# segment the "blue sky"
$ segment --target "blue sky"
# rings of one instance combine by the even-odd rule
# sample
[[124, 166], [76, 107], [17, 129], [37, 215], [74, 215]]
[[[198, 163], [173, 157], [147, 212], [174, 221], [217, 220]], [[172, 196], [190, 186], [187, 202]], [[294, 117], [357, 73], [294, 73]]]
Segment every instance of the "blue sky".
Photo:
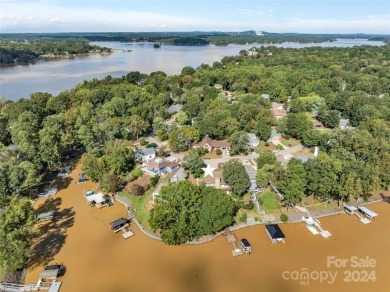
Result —
[[68, 32], [167, 31], [238, 31], [249, 30], [277, 32], [329, 33], [369, 33], [390, 34], [390, 0], [240, 0], [186, 0], [176, 1], [154, 0], [44, 0], [0, 0], [0, 32], [4, 33], [15, 32]]

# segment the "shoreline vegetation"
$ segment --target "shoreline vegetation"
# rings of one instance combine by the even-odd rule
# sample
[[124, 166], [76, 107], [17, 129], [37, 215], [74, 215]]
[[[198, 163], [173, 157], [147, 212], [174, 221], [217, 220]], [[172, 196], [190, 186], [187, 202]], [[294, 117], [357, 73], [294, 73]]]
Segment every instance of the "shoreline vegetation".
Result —
[[[161, 233], [164, 243], [177, 244], [216, 232], [237, 221], [238, 213], [254, 209], [253, 201], [249, 204], [249, 175], [244, 165], [248, 155], [253, 155], [252, 180], [264, 191], [269, 185], [280, 194], [280, 205], [284, 208], [301, 204], [307, 199], [336, 203], [342, 208], [342, 202], [367, 201], [375, 192], [390, 188], [390, 104], [388, 71], [390, 67], [388, 46], [377, 47], [365, 46], [348, 48], [314, 48], [295, 49], [264, 47], [241, 51], [239, 55], [226, 57], [210, 65], [203, 64], [195, 69], [189, 66], [183, 68], [181, 74], [170, 76], [161, 71], [146, 74], [131, 72], [119, 78], [108, 77], [85, 81], [74, 88], [55, 95], [39, 92], [32, 94], [30, 99], [21, 99], [15, 102], [0, 99], [0, 208], [7, 210], [0, 215], [0, 240], [7, 246], [14, 246], [13, 237], [7, 234], [25, 234], [17, 252], [0, 254], [2, 263], [15, 270], [27, 261], [32, 238], [26, 230], [31, 230], [33, 211], [28, 198], [52, 192], [52, 185], [41, 185], [63, 176], [72, 158], [81, 157], [82, 172], [91, 181], [98, 184], [106, 193], [118, 193], [142, 175], [139, 147], [150, 145], [162, 162], [168, 154], [174, 154], [184, 161], [187, 174], [182, 181], [168, 184], [169, 177], [163, 175], [147, 182], [147, 186], [133, 185], [130, 192], [141, 196], [159, 182], [161, 189], [148, 221], [153, 231]], [[207, 154], [214, 154], [220, 179], [210, 186], [196, 182], [206, 177], [211, 168], [204, 169]], [[204, 138], [208, 141], [229, 141], [212, 145], [231, 145], [227, 160], [220, 161], [222, 154], [199, 146]], [[294, 156], [289, 152], [293, 147], [279, 145], [291, 139], [297, 140], [306, 151]], [[265, 148], [250, 149], [248, 133], [254, 133]], [[69, 189], [70, 180], [65, 178], [58, 189]], [[232, 192], [229, 196], [222, 190], [222, 178]], [[314, 126], [313, 121], [322, 123], [327, 131], [322, 131]], [[155, 173], [156, 165], [146, 171]], [[167, 162], [166, 167], [180, 167]], [[78, 173], [72, 173], [75, 184]], [[240, 216], [239, 221], [246, 221], [246, 216]], [[82, 186], [72, 185], [81, 192]], [[277, 155], [286, 149], [285, 155]], [[195, 143], [199, 147], [191, 149]]]
[[[191, 240], [183, 244], [187, 245], [191, 245], [204, 244], [212, 241], [219, 236], [224, 234], [224, 229], [214, 234], [205, 235], [198, 239]], [[154, 240], [163, 241], [159, 235], [147, 230], [141, 222], [135, 216], [132, 220], [137, 226], [140, 231], [146, 236]], [[133, 213], [134, 214], [132, 205], [129, 199], [119, 194], [115, 199], [126, 208], [129, 216], [133, 217]], [[245, 223], [241, 222], [236, 222], [228, 228], [232, 231], [238, 230], [256, 225], [264, 225], [270, 222], [257, 222], [254, 224]], [[343, 210], [331, 210], [324, 207], [321, 211], [331, 211], [324, 214], [320, 214], [318, 215], [311, 212], [311, 215], [315, 218], [320, 218], [333, 216], [343, 214], [346, 212]], [[371, 198], [367, 201], [360, 204], [360, 205], [364, 206], [376, 203], [383, 201], [378, 195], [376, 198]], [[291, 221], [285, 222], [278, 220], [271, 222], [274, 224], [295, 224], [302, 223], [302, 219], [296, 219]], [[301, 216], [301, 214], [298, 215]]]
[[374, 41], [380, 41], [389, 42], [390, 36], [385, 35], [345, 34], [290, 34], [262, 32], [258, 33], [254, 31], [247, 31], [243, 32], [186, 32], [180, 33], [176, 32], [158, 33], [90, 33], [34, 34], [0, 34], [0, 65], [24, 65], [36, 62], [41, 59], [45, 60], [65, 58], [70, 58], [78, 56], [85, 56], [96, 53], [107, 54], [116, 51], [109, 48], [95, 46], [91, 46], [88, 42], [99, 41], [140, 42], [150, 42], [158, 45], [191, 46], [205, 46], [211, 44], [217, 46], [226, 46], [230, 44], [241, 44], [268, 45], [277, 44], [285, 42], [308, 43], [315, 43], [334, 42], [337, 38], [359, 39], [364, 38]]

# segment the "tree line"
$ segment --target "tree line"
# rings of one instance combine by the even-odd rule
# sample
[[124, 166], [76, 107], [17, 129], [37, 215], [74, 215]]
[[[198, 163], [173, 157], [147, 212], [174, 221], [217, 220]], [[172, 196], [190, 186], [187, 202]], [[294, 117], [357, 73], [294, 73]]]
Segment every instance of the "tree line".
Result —
[[[162, 140], [168, 140], [171, 151], [185, 151], [207, 134], [214, 139], [227, 139], [233, 144], [235, 153], [246, 153], [244, 133], [253, 132], [264, 142], [269, 138], [272, 127], [276, 127], [283, 135], [300, 139], [309, 146], [319, 146], [321, 150], [318, 158], [304, 163], [292, 159], [285, 168], [273, 161], [261, 164], [263, 153], [258, 160], [258, 181], [261, 186], [270, 181], [275, 182], [290, 203], [298, 202], [305, 195], [313, 195], [323, 199], [332, 198], [342, 201], [354, 196], [364, 197], [376, 190], [389, 187], [390, 89], [389, 69], [390, 51], [388, 46], [376, 47], [363, 46], [350, 48], [320, 48], [290, 49], [271, 47], [261, 47], [223, 59], [210, 65], [203, 64], [195, 68], [185, 67], [179, 75], [168, 76], [160, 71], [149, 74], [131, 72], [120, 78], [107, 77], [100, 80], [94, 79], [80, 83], [74, 88], [55, 95], [40, 92], [31, 94], [30, 99], [21, 99], [15, 102], [0, 99], [0, 207], [12, 213], [14, 196], [20, 198], [28, 194], [28, 189], [39, 184], [45, 172], [59, 169], [70, 154], [80, 149], [85, 152], [83, 159], [85, 170], [90, 178], [99, 182], [108, 190], [125, 179], [135, 166], [132, 142], [153, 132]], [[272, 101], [283, 103], [289, 114], [278, 123], [269, 108]], [[317, 118], [333, 130], [321, 132], [313, 127], [307, 112], [317, 112]], [[173, 122], [167, 122], [173, 116], [166, 110], [173, 104], [183, 105]], [[339, 118], [346, 118], [355, 129], [341, 130], [337, 126]], [[197, 231], [186, 236], [177, 235], [180, 241], [199, 236], [204, 232]], [[235, 190], [240, 193], [243, 186], [238, 184]], [[20, 226], [30, 226], [27, 221], [21, 221]], [[160, 225], [155, 225], [156, 230], [161, 229]]]
[[59, 56], [77, 54], [84, 54], [92, 52], [110, 52], [112, 49], [92, 45], [91, 46], [87, 40], [77, 39], [67, 39], [53, 40], [40, 39], [36, 40], [11, 41], [5, 40], [0, 41], [0, 64], [30, 63], [37, 61], [40, 56], [45, 55], [50, 55]]

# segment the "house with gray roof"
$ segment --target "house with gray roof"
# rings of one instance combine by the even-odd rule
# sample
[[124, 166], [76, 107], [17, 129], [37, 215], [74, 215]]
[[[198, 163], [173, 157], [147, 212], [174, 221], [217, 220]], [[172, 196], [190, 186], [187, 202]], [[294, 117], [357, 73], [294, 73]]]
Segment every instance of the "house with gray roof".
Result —
[[154, 148], [150, 148], [142, 147], [144, 148], [137, 149], [135, 152], [135, 156], [137, 161], [142, 162], [148, 162], [155, 158], [156, 156], [156, 149]]
[[179, 104], [174, 104], [170, 106], [166, 111], [171, 114], [174, 114], [178, 112], [182, 109], [183, 105]]
[[354, 127], [350, 126], [350, 124], [349, 119], [340, 119], [339, 124], [340, 129], [354, 129]]

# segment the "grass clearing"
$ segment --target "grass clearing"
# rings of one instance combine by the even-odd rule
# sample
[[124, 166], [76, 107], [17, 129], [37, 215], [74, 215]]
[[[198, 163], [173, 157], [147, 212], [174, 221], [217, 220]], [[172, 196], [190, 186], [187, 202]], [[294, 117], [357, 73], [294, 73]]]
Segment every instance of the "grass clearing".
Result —
[[286, 140], [282, 140], [281, 143], [286, 146], [291, 147], [292, 147], [296, 146], [300, 144], [300, 140], [294, 139], [295, 138], [290, 138]]
[[270, 212], [279, 209], [279, 205], [277, 196], [275, 193], [271, 192], [264, 192], [262, 196], [260, 197], [262, 202], [261, 207], [265, 210], [263, 211]]
[[153, 193], [155, 189], [150, 189], [150, 190], [140, 197], [136, 197], [130, 194], [128, 194], [124, 192], [121, 193], [121, 196], [128, 198], [131, 202], [133, 211], [136, 216], [138, 220], [144, 227], [147, 231], [151, 231], [151, 229], [150, 225], [148, 221], [150, 216], [150, 209], [147, 208], [146, 205], [151, 198]]

